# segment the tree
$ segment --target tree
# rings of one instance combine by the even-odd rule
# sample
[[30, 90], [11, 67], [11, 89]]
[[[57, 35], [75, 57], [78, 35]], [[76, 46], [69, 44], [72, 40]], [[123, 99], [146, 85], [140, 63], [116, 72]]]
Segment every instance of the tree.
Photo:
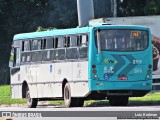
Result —
[[123, 0], [122, 2], [119, 0], [118, 3], [118, 15], [119, 17], [130, 16], [141, 16], [145, 15], [144, 10], [144, 9], [146, 5], [146, 0]]
[[146, 0], [146, 5], [144, 11], [145, 15], [159, 15], [160, 13], [160, 0]]

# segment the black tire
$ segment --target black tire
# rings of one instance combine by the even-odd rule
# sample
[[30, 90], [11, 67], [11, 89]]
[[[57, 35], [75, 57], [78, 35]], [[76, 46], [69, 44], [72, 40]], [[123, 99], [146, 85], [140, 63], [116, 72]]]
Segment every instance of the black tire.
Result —
[[82, 107], [84, 103], [84, 99], [82, 98], [75, 98], [71, 97], [71, 91], [69, 83], [66, 83], [64, 89], [64, 98], [65, 106], [68, 107]]
[[37, 107], [38, 99], [36, 98], [30, 98], [30, 94], [28, 86], [26, 90], [26, 94], [27, 104], [28, 108], [36, 108]]
[[113, 106], [127, 106], [128, 104], [128, 97], [122, 96], [113, 96], [115, 97], [110, 97], [109, 100], [110, 105]]

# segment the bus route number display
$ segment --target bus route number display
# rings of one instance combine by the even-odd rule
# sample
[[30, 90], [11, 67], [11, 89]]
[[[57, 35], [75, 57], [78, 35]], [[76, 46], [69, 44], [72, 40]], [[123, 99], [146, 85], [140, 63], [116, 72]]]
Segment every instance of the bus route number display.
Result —
[[131, 34], [133, 38], [140, 38], [141, 37], [141, 33], [138, 31], [132, 31]]

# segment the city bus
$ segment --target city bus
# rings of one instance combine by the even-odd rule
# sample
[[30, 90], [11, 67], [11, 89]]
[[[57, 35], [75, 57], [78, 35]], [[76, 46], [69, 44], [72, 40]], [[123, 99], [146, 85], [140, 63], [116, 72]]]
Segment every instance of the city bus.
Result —
[[145, 95], [152, 90], [152, 49], [151, 34], [149, 28], [141, 26], [121, 25], [113, 25], [97, 23], [90, 23], [90, 25], [86, 27], [80, 27], [68, 29], [59, 29], [47, 31], [28, 33], [18, 34], [14, 36], [13, 41], [10, 60], [9, 64], [10, 68], [11, 88], [11, 94], [12, 98], [26, 98], [28, 107], [33, 108], [37, 106], [38, 101], [52, 100], [57, 99], [64, 99], [65, 107], [82, 107], [85, 100], [89, 100], [93, 99], [95, 100], [108, 99], [111, 106], [127, 106], [130, 97], [140, 97]]

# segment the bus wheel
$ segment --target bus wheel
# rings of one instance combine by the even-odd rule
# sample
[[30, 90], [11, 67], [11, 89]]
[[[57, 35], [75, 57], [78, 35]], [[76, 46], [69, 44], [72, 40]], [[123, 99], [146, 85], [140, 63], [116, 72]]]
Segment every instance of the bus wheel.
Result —
[[38, 99], [34, 98], [30, 98], [30, 93], [28, 88], [27, 87], [26, 94], [27, 104], [28, 108], [36, 108], [38, 101]]
[[113, 96], [115, 97], [110, 97], [109, 100], [110, 105], [113, 106], [124, 106], [128, 105], [128, 97], [122, 96]]
[[64, 89], [64, 98], [65, 106], [68, 107], [82, 107], [84, 103], [84, 99], [82, 98], [75, 98], [71, 97], [71, 91], [69, 83], [66, 83]]

